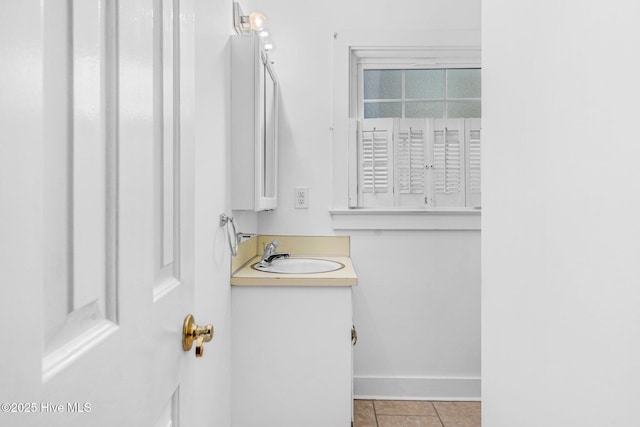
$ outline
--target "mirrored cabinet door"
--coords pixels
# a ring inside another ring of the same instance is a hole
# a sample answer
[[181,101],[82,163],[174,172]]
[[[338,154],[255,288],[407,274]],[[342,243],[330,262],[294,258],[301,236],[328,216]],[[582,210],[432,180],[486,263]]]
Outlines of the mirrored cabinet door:
[[231,190],[231,208],[235,210],[253,210],[257,211],[272,210],[277,207],[278,107],[279,89],[277,77],[267,54],[262,48],[262,43],[258,35],[239,35],[231,37],[231,108],[231,159],[232,163]]
[[278,84],[275,75],[266,55],[263,63],[264,87],[264,137],[262,150],[264,154],[262,161],[263,166],[262,189],[262,198],[267,199],[273,199],[276,197],[277,179],[277,154],[278,124],[277,120],[278,102]]

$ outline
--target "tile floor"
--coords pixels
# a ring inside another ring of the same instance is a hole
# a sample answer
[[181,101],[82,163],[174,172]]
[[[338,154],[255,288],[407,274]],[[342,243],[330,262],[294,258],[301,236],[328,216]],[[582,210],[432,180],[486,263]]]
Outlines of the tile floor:
[[480,402],[401,401],[379,400],[354,400],[354,427],[481,427],[481,411]]

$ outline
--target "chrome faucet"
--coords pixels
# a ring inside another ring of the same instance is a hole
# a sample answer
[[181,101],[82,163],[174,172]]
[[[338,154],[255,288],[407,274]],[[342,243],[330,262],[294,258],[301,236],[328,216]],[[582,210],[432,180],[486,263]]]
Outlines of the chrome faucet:
[[258,264],[259,267],[269,267],[273,260],[280,258],[287,258],[291,255],[289,253],[281,252],[276,252],[276,248],[280,245],[280,242],[276,240],[272,240],[269,244],[263,244],[263,249],[264,251],[261,260]]

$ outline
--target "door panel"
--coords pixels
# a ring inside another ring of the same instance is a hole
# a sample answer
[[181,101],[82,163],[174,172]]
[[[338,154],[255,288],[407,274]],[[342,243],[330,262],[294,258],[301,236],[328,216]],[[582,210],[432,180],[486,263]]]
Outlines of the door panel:
[[[2,230],[13,250],[1,249],[17,267],[6,272],[12,284],[2,299],[3,340],[8,325],[18,325],[15,339],[1,351],[2,402],[22,403],[22,410],[2,414],[1,425],[101,426],[191,425],[193,409],[182,395],[192,394],[192,354],[181,350],[182,319],[194,309],[193,272],[193,135],[192,127],[193,57],[180,45],[193,43],[193,5],[188,1],[166,0],[56,0],[41,2],[29,0],[10,7],[23,27],[16,33],[29,42],[14,57],[16,66],[24,66],[24,75],[14,92],[21,105],[1,100],[3,116],[5,111],[22,120],[7,135],[15,144],[2,144],[3,157],[22,167],[2,167],[3,205],[11,206]],[[3,49],[21,49],[9,40],[0,42]]]
[[154,0],[154,9],[158,11],[154,16],[154,124],[156,183],[156,205],[155,214],[157,243],[156,244],[156,259],[157,265],[156,284],[154,288],[154,300],[179,283],[180,263],[179,245],[173,243],[179,240],[180,206],[180,155],[179,151],[180,145],[179,124],[180,110],[179,75],[180,59],[178,23],[179,7],[177,0]]
[[116,89],[115,69],[108,66],[115,58],[114,27],[116,11],[111,2],[102,10],[98,1],[66,1],[47,9],[53,16],[45,24],[45,34],[52,33],[55,40],[45,47],[45,53],[54,53],[61,46],[62,52],[45,56],[44,70],[50,69],[65,82],[63,89],[58,89],[55,80],[45,80],[45,124],[46,136],[44,163],[45,276],[44,293],[44,353],[42,363],[42,375],[45,382],[111,333],[117,325],[115,229],[116,220],[115,165],[116,142],[113,127],[116,114],[113,94]]

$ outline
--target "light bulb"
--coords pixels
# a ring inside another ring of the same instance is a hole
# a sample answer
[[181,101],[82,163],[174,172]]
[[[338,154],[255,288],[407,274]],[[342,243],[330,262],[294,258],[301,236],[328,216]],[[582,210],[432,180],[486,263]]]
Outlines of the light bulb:
[[260,12],[252,12],[249,16],[249,21],[251,30],[256,32],[261,31],[265,28],[266,22],[266,18],[264,14]]

